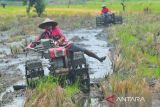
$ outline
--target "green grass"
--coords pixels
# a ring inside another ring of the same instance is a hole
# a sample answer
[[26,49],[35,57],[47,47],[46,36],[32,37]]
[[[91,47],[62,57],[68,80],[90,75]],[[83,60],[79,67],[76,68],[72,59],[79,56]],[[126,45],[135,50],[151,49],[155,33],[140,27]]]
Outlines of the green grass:
[[[120,58],[124,60],[124,61],[122,62],[127,64],[124,64],[124,68],[123,72],[129,72],[129,71],[131,68],[133,72],[137,72],[137,76],[142,78],[147,77],[160,77],[160,67],[159,69],[160,63],[160,58],[156,53],[160,47],[157,44],[157,47],[154,47],[155,43],[155,35],[159,32],[160,24],[159,19],[159,15],[154,13],[150,14],[144,14],[143,12],[143,15],[139,14],[127,14],[129,15],[124,17],[127,21],[128,22],[122,25],[118,25],[111,28],[111,30],[113,30],[114,34],[113,32],[114,35],[109,36],[109,39],[114,42],[116,40],[118,44],[122,49],[121,53],[123,58]],[[158,43],[160,43],[160,39],[156,39]]]
[[124,47],[126,47],[130,45],[131,44],[135,43],[136,42],[136,38],[129,32],[128,33],[128,29],[127,31],[125,28],[123,29],[120,31],[119,31],[118,35],[120,40],[123,44]]
[[140,78],[149,77],[150,78],[154,77],[159,78],[160,76],[160,68],[149,68],[145,66],[147,65],[141,66],[143,65],[139,66],[139,68],[137,70],[137,74],[136,75]]
[[157,56],[152,56],[148,54],[144,54],[144,56],[146,59],[147,60],[152,63],[158,63],[158,61],[159,61]]
[[[52,77],[53,76],[50,76],[46,77],[41,78],[43,79],[38,80],[36,84],[37,84],[35,89],[31,91],[28,91],[28,94],[25,106],[26,107],[33,105],[38,106],[40,104],[42,104],[42,106],[46,106],[50,105],[55,106],[61,106],[66,103],[68,103],[72,104],[71,99],[72,95],[73,95],[77,92],[79,91],[78,86],[75,84],[67,86],[63,88],[60,87],[58,83],[58,78]],[[44,98],[45,96],[45,100]]]
[[[44,13],[44,14],[49,15],[74,15],[81,14],[79,15],[87,14],[98,15],[100,12],[102,4],[102,2],[88,2],[87,4],[77,5],[71,5],[69,9],[67,6],[68,5],[50,5],[48,4],[45,12]],[[139,1],[141,2],[127,2],[126,5],[127,6],[126,8],[127,12],[139,12],[144,10],[144,8],[148,7],[150,4],[150,9],[154,12],[159,13],[160,11],[160,1],[154,2],[155,1],[151,2]],[[7,6],[4,10],[1,6],[0,9],[0,15],[26,15],[26,6],[14,6],[10,5],[12,6]],[[122,11],[122,7],[120,3],[121,2],[109,2],[107,1],[106,3],[109,8],[113,11],[118,12]],[[33,11],[31,14],[35,14]]]
[[[60,85],[58,83],[58,78],[53,77],[51,76],[47,76],[49,77],[45,77],[38,81],[38,82],[36,90],[40,92],[42,91],[46,91],[45,90],[47,91],[47,88],[50,89],[51,87],[51,89]],[[64,92],[66,96],[70,97],[75,93],[79,91],[78,87],[78,83],[76,83],[72,85],[68,85],[64,87]]]
[[64,91],[66,95],[67,96],[71,97],[72,96],[77,92],[80,90],[76,87],[79,87],[75,84],[70,86],[65,87],[65,90]]

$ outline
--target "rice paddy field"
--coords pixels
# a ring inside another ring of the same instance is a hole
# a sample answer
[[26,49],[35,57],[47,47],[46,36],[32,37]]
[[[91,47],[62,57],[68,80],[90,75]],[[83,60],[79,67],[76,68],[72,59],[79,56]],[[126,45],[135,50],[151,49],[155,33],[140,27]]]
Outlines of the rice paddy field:
[[[86,14],[97,15],[101,12],[100,11],[102,4],[106,4],[113,12],[122,12],[122,9],[121,2],[115,1],[108,1],[104,3],[102,2],[92,1],[90,0],[90,1],[84,4],[71,4],[69,8],[68,9],[68,5],[64,5],[48,4],[47,5],[46,9],[44,13],[46,15],[80,15]],[[159,13],[160,11],[160,1],[158,0],[152,0],[154,1],[148,0],[143,0],[141,1],[134,1],[124,2],[126,6],[126,11],[132,13],[141,12],[145,11],[143,10],[148,7],[150,9],[155,13]],[[4,8],[0,7],[0,15],[26,15],[26,6],[16,5],[10,3]],[[34,14],[34,12],[31,13]]]
[[[0,40],[1,44],[16,42],[20,41],[26,37],[32,35],[36,35],[41,33],[37,26],[44,18],[49,17],[57,20],[62,28],[69,31],[74,29],[87,28],[91,29],[95,28],[95,17],[99,15],[101,8],[102,4],[106,4],[111,10],[113,12],[123,17],[123,24],[113,25],[109,27],[103,29],[102,34],[107,36],[107,41],[111,47],[111,55],[109,55],[113,65],[112,67],[113,71],[113,74],[108,75],[102,83],[103,88],[105,93],[103,94],[106,96],[114,95],[119,96],[140,96],[145,98],[146,102],[144,103],[136,103],[134,102],[125,104],[121,102],[117,102],[116,107],[159,107],[160,89],[160,0],[129,0],[124,2],[126,6],[126,10],[124,12],[120,0],[89,0],[85,3],[70,4],[69,9],[67,4],[59,4],[57,5],[53,2],[49,2],[46,7],[45,11],[41,17],[38,17],[33,7],[29,16],[26,12],[26,6],[22,6],[21,3],[17,3],[9,2],[5,9],[0,6],[0,33],[3,33],[15,27],[23,29],[12,31],[16,33],[7,33],[8,40]],[[27,107],[31,106],[36,107],[40,105],[46,106],[49,103],[52,107],[57,106],[61,107],[65,105],[64,107],[76,107],[76,105],[72,103],[70,98],[75,91],[75,94],[78,90],[76,85],[71,86],[64,89],[60,88],[51,78],[47,78],[49,79],[42,80],[38,86],[35,90],[27,90],[27,99],[25,105]],[[18,49],[18,47],[10,47],[13,55],[21,53],[23,49]],[[52,97],[57,95],[60,97],[54,98]],[[0,87],[0,91],[5,89]],[[113,107],[113,105],[109,105],[108,107]],[[46,96],[44,98],[41,96]],[[45,98],[47,98],[47,102]]]

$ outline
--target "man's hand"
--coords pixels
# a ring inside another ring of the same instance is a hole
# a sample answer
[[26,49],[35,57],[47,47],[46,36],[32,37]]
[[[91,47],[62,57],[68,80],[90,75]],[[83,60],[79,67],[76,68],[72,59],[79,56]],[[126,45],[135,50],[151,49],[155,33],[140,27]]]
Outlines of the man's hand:
[[35,46],[40,44],[40,41],[35,41],[37,42],[32,42],[32,44],[35,48]]
[[59,47],[59,42],[57,41],[55,41],[55,46],[58,47]]

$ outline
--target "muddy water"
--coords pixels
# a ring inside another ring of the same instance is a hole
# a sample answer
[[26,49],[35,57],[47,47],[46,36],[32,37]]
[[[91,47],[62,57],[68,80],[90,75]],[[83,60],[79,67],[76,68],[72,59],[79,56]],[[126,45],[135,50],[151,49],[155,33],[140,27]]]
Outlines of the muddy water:
[[86,55],[85,56],[89,65],[90,71],[90,76],[91,80],[94,79],[100,79],[104,78],[105,75],[109,73],[111,73],[112,69],[111,71],[111,63],[108,57],[107,57],[109,53],[109,47],[107,47],[107,43],[106,40],[103,41],[99,39],[97,39],[96,35],[102,32],[102,29],[90,29],[92,30],[86,29],[79,29],[81,30],[76,30],[72,32],[67,34],[67,35],[69,39],[74,37],[76,36],[80,38],[81,40],[81,41],[77,43],[82,47],[87,49],[95,53],[99,56],[102,57],[102,56],[106,56],[106,60],[103,62],[102,63],[97,60]]
[[[107,46],[107,42],[104,40],[97,39],[96,35],[100,33],[101,33],[102,29],[79,29],[81,30],[76,30],[69,32],[67,32],[65,33],[68,39],[71,39],[84,48],[90,50],[95,53],[99,56],[107,56],[108,52],[109,54],[109,49]],[[87,62],[89,63],[89,68],[90,76],[91,80],[95,79],[96,80],[103,79],[106,74],[111,72],[111,63],[108,57],[107,57],[105,61],[101,63],[97,60],[86,55]],[[14,58],[3,59],[2,63],[0,63],[0,69],[2,72],[4,71],[10,74],[13,74],[18,71],[21,73],[22,77],[24,76],[25,72],[24,66],[24,62],[28,59],[36,58],[36,56],[31,58],[32,57],[27,57],[26,59],[25,55],[18,55],[18,57]],[[3,105],[5,107],[23,107],[25,96],[17,96],[19,97],[15,97],[13,101],[10,103]],[[14,91],[12,87],[13,86],[11,86],[7,88],[6,91],[0,94],[1,99],[2,101],[2,97],[8,92],[12,92]],[[44,65],[45,74],[47,75],[49,71],[48,72],[47,65],[47,60],[42,59],[44,63],[43,65]],[[91,103],[90,106],[93,107],[96,105],[95,102],[99,103],[97,99],[91,99]],[[22,80],[17,83],[13,83],[12,85],[16,84],[23,85],[25,84],[23,80]],[[72,39],[77,36],[77,41]],[[9,51],[8,49],[7,51]]]
[[[37,58],[37,55],[33,54],[31,58],[28,54],[27,58],[24,54],[20,54],[22,55],[19,55],[15,58],[7,58],[3,59],[2,63],[0,63],[0,67],[1,73],[5,73],[11,75],[16,74],[14,73],[19,74],[20,74],[22,78],[18,78],[21,79],[17,82],[15,84],[13,80],[12,85],[10,82],[10,85],[4,92],[0,93],[0,103],[0,107],[2,106],[3,107],[23,107],[25,99],[25,98],[24,94],[20,93],[16,91],[14,91],[13,86],[14,85],[26,85],[25,80],[25,61],[31,59],[38,59],[36,58],[40,59],[40,54]],[[49,70],[47,68],[49,61],[45,59],[41,59],[43,63],[42,62],[45,71],[45,75],[48,75],[49,74]],[[4,105],[3,103],[2,105],[1,102],[4,102],[5,101]],[[10,102],[6,104],[6,102],[6,101]],[[9,77],[8,79],[10,79]]]
[[[10,103],[3,105],[3,107],[22,107],[24,105],[25,99],[24,95],[18,95],[17,93],[16,97],[14,97],[13,101]],[[1,93],[0,99],[1,101],[4,94],[5,96],[5,94],[10,92],[14,93],[14,90],[12,86],[8,88],[7,88],[5,92]],[[13,85],[25,85],[25,81],[23,80],[21,80],[19,81]]]
[[[23,78],[24,74],[24,70],[21,69],[24,69],[24,64],[25,60],[23,56],[22,58],[20,57],[16,57],[18,58],[13,58],[3,59],[3,61],[4,62],[0,63],[0,67],[2,75],[4,73],[6,73],[8,75],[15,75],[16,80],[16,81],[11,81],[9,84],[10,85],[5,91],[0,94],[0,104],[1,102],[5,103],[3,105],[1,104],[2,107],[22,107],[24,102],[24,95],[19,94],[15,94],[18,92],[14,92],[13,85],[25,85],[25,81],[24,81],[25,79]],[[6,102],[9,102],[7,105]],[[10,78],[7,79],[10,80]],[[3,81],[6,82],[6,81],[7,80]],[[18,80],[20,81],[16,82]],[[20,77],[21,75],[21,79]]]
[[[103,62],[102,63],[97,60],[86,55],[85,56],[89,65],[89,69],[91,82],[99,81],[105,77],[105,75],[112,72],[111,65],[111,63],[109,57],[107,57],[109,54],[109,47],[107,47],[107,42],[101,38],[99,38],[98,40],[97,35],[102,32],[102,29],[91,29],[93,30],[85,29],[81,29],[67,34],[68,38],[80,37],[79,38],[80,42],[78,42],[78,45],[82,46],[82,47],[87,49],[95,53],[99,56],[102,57],[102,56],[106,56],[106,60]],[[92,91],[89,93],[90,95],[89,97],[91,98],[89,102],[87,99],[84,103],[83,107],[108,107],[106,101],[99,101],[99,98],[95,98],[94,93],[96,93]],[[91,97],[93,96],[94,98]]]

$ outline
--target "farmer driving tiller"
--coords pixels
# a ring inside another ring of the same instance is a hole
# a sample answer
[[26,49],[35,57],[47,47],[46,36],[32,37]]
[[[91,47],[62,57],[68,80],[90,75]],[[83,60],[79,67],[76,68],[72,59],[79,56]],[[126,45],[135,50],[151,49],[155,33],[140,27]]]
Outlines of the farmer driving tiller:
[[[49,71],[50,69],[50,74],[57,77],[60,77],[60,85],[70,84],[75,82],[77,80],[79,81],[80,89],[84,92],[88,92],[90,89],[90,80],[88,70],[88,65],[84,56],[84,54],[85,54],[91,57],[95,58],[101,62],[102,62],[106,59],[105,55],[104,57],[98,57],[97,55],[90,51],[84,48],[78,46],[73,43],[69,42],[64,35],[61,30],[57,25],[59,24],[53,20],[46,18],[39,26],[39,28],[44,29],[46,30],[41,35],[36,38],[34,42],[33,42],[27,46],[27,50],[33,50],[42,54],[42,57],[49,59],[50,64]],[[40,59],[36,59],[38,60],[30,60],[26,61],[25,67],[26,71],[26,78],[28,86],[32,86],[32,85],[34,78],[40,77],[44,76],[44,71],[42,65],[42,63]]]
[[96,25],[97,27],[102,26],[108,26],[112,24],[122,24],[122,16],[117,16],[113,13],[111,12],[109,8],[105,5],[102,5],[102,8],[100,16],[97,16],[96,19]]
[[109,8],[105,5],[102,5],[101,15],[106,16],[110,13],[108,12],[111,12]]
[[[73,43],[71,43],[68,41],[67,40],[60,28],[57,25],[59,24],[53,20],[52,20],[48,18],[46,19],[44,19],[46,20],[42,22],[39,26],[39,28],[44,29],[45,29],[44,33],[41,34],[43,35],[38,36],[35,40],[35,42],[37,42],[41,39],[52,39],[56,44],[56,46],[60,46],[60,47],[62,46],[66,48],[70,53],[74,52],[78,52],[79,51],[83,52],[87,55],[91,57],[95,58],[101,62],[103,62],[104,61],[106,57],[105,56],[103,57],[98,57],[97,55],[90,51],[84,48],[78,46]],[[34,44],[32,44],[32,47],[34,47]]]

